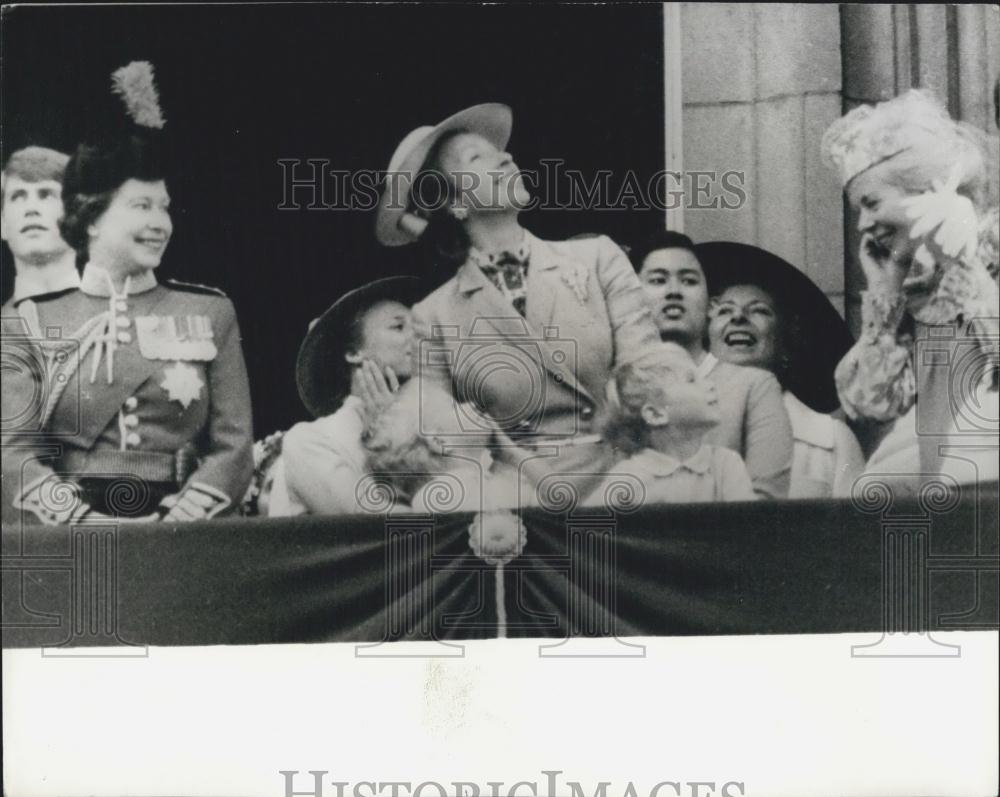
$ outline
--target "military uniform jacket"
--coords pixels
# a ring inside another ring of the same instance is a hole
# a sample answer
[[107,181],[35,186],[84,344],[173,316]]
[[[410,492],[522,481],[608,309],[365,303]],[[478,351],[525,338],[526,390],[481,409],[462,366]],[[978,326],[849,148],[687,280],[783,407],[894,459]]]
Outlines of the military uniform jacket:
[[158,284],[150,271],[130,279],[131,285],[116,295],[105,272],[87,267],[79,290],[63,291],[18,302],[17,315],[4,317],[5,383],[3,393],[5,504],[32,511],[45,522],[64,522],[68,519],[43,489],[46,482],[87,477],[126,478],[177,485],[174,497],[195,489],[209,517],[239,505],[252,475],[252,423],[248,381],[234,308],[229,299],[214,289],[172,282]]

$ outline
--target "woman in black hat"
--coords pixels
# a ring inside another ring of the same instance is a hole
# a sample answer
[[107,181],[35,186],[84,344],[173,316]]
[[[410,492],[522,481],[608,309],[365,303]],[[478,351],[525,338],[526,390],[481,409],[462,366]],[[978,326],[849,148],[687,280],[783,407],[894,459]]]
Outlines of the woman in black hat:
[[342,296],[311,326],[299,352],[295,371],[300,396],[315,420],[296,424],[283,437],[281,458],[275,468],[274,483],[269,499],[268,513],[272,516],[308,514],[356,514],[364,510],[357,491],[369,468],[361,438],[374,412],[410,377],[414,345],[410,306],[420,294],[420,281],[412,277],[391,277],[371,282]]
[[[49,523],[76,521],[93,512],[127,518],[181,521],[209,518],[236,508],[248,485],[252,468],[249,388],[233,304],[217,289],[168,281],[160,284],[155,275],[173,232],[167,187],[164,126],[150,63],[134,62],[113,73],[113,90],[124,102],[129,116],[125,123],[78,147],[67,165],[63,193],[66,208],[61,231],[84,265],[80,287],[27,299],[17,309],[37,341],[37,367],[21,369],[4,386],[4,399],[31,408],[33,427],[7,441],[14,447],[26,446],[23,463],[5,456],[5,487],[13,488],[12,504]],[[57,457],[40,450],[28,440],[40,430],[61,449]],[[69,344],[61,353],[53,349],[54,338]]]
[[751,245],[727,242],[716,242],[698,245],[698,255],[708,279],[711,298],[708,332],[711,352],[718,359],[740,365],[755,366],[771,371],[780,382],[794,437],[790,498],[841,497],[850,495],[851,486],[864,469],[864,460],[859,444],[847,425],[827,414],[839,406],[833,378],[834,368],[853,343],[845,322],[820,289],[806,275],[780,257]]
[[[422,341],[421,378],[433,379],[461,402],[469,402],[518,441],[532,447],[544,444],[560,453],[546,462],[558,473],[589,471],[599,478],[614,456],[601,439],[597,420],[607,405],[607,388],[613,369],[659,342],[639,281],[621,249],[606,236],[558,242],[542,241],[520,225],[519,215],[532,201],[519,169],[506,149],[512,129],[511,108],[490,102],[465,109],[434,126],[416,128],[400,143],[391,159],[377,217],[376,237],[388,247],[416,242],[433,268],[448,281],[414,306],[414,325]],[[589,494],[590,484],[571,485]]]

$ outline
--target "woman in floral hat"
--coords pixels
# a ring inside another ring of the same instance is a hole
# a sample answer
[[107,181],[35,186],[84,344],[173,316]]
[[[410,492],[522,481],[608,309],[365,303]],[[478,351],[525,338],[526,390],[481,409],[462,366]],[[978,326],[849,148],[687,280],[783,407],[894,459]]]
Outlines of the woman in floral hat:
[[891,459],[893,471],[905,463],[917,484],[945,471],[957,474],[964,467],[941,446],[964,441],[957,433],[982,435],[995,448],[962,477],[996,479],[997,379],[996,351],[998,307],[997,285],[990,276],[983,219],[991,216],[987,194],[986,159],[983,132],[953,120],[932,96],[916,89],[884,103],[856,108],[831,126],[823,140],[824,156],[838,170],[862,235],[858,256],[868,284],[862,295],[862,331],[857,343],[839,364],[835,376],[841,404],[850,417],[897,423],[869,462],[869,470],[882,468],[880,460]]
[[[491,419],[517,443],[536,449],[546,447],[552,471],[581,473],[580,483],[571,485],[579,496],[590,491],[590,474],[598,478],[613,460],[610,449],[599,437],[597,420],[606,407],[607,388],[613,369],[660,340],[638,280],[624,252],[606,236],[555,242],[540,240],[520,224],[519,215],[531,202],[524,180],[507,148],[512,126],[511,109],[493,102],[465,109],[438,124],[415,129],[399,144],[391,160],[375,227],[378,241],[389,246],[417,243],[435,270],[451,279],[413,307],[414,323],[421,340],[418,350],[420,376],[435,381]],[[470,417],[464,428],[475,435],[475,419]]]

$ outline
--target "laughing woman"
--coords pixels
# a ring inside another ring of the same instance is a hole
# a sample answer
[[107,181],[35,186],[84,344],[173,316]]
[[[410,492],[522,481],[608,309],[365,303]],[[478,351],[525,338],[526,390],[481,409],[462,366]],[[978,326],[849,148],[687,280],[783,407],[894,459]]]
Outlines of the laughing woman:
[[[498,103],[470,107],[436,125],[415,129],[398,146],[389,166],[389,180],[379,208],[376,232],[379,242],[389,246],[418,242],[432,268],[450,279],[413,308],[414,323],[420,337],[420,377],[436,380],[462,402],[469,402],[519,444],[536,449],[545,444],[552,472],[586,472],[572,484],[578,495],[586,493],[612,461],[611,449],[599,438],[597,420],[606,406],[608,382],[615,367],[640,355],[659,340],[638,279],[621,249],[605,236],[559,242],[542,241],[520,225],[518,216],[531,200],[517,166],[506,149],[512,126],[511,109]],[[477,432],[475,418],[459,419],[469,432]]]
[[[868,285],[862,296],[862,327],[860,339],[835,370],[841,404],[850,417],[896,422],[886,441],[897,455],[909,448],[913,481],[920,483],[956,465],[941,449],[961,423],[973,422],[972,431],[997,428],[997,364],[993,350],[997,333],[998,291],[984,261],[980,218],[989,217],[985,152],[981,132],[951,119],[941,105],[925,92],[914,90],[878,105],[859,107],[832,125],[823,139],[824,155],[839,171],[849,201],[859,215],[858,228],[862,235],[859,257]],[[978,478],[996,478],[995,431],[986,442],[994,449],[980,464]],[[874,467],[882,454],[876,450],[868,467]]]
[[[173,282],[163,285],[154,276],[173,233],[164,165],[161,117],[149,63],[136,62],[115,72],[113,86],[125,101],[131,119],[127,129],[95,146],[81,145],[67,165],[64,192],[66,211],[61,232],[85,263],[80,287],[23,300],[16,306],[28,335],[18,342],[37,364],[4,375],[4,419],[20,411],[25,424],[5,439],[4,476],[5,503],[36,516],[43,523],[75,522],[90,516],[173,521],[203,520],[234,509],[246,490],[252,471],[251,415],[248,383],[233,304],[216,289]],[[48,445],[38,448],[38,430]]]
[[849,497],[853,483],[865,467],[859,443],[844,422],[828,414],[837,409],[838,403],[833,377],[834,368],[853,343],[847,325],[825,295],[804,273],[778,256],[753,246],[734,242],[710,242],[696,247],[713,297],[709,309],[708,335],[712,354],[721,361],[770,370],[780,383],[794,439],[789,498]]

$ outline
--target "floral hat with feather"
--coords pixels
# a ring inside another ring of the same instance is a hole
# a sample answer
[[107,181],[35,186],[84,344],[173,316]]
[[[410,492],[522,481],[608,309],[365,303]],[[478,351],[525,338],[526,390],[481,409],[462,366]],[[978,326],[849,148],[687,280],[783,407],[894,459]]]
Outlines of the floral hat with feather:
[[860,105],[830,125],[823,137],[821,145],[824,160],[829,167],[836,170],[843,186],[868,169],[908,150],[944,149],[955,152],[956,159],[963,150],[983,147],[984,134],[969,124],[953,120],[941,101],[928,90],[911,89],[896,97],[873,105]]
[[129,179],[151,181],[163,179],[168,171],[166,145],[163,129],[166,121],[161,110],[152,63],[137,60],[114,71],[111,77],[111,93],[95,100],[97,107],[107,105],[110,97],[113,106],[107,114],[99,113],[100,127],[88,132],[71,157],[67,167],[64,182],[64,195],[95,195],[116,189]]

